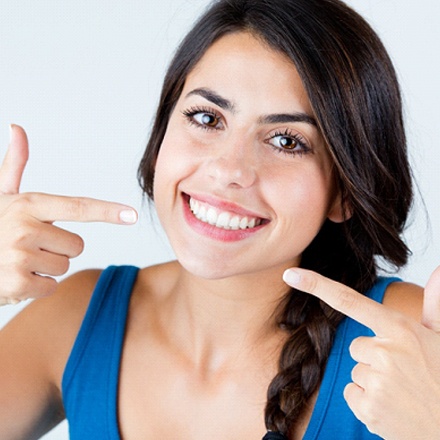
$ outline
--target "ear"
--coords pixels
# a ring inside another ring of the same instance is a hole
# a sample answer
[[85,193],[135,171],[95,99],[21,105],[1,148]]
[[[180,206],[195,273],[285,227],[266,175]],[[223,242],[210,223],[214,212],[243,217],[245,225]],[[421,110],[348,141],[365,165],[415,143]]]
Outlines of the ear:
[[347,202],[343,202],[340,192],[340,190],[334,199],[330,207],[327,217],[331,222],[338,223],[342,223],[347,220],[351,218],[353,213],[350,206]]

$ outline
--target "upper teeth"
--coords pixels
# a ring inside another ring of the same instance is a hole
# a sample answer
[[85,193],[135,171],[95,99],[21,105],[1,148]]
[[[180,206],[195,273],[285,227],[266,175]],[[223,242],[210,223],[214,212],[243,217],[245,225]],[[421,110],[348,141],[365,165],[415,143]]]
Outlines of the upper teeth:
[[225,211],[219,211],[215,208],[211,206],[190,198],[189,202],[190,208],[196,218],[197,218],[203,222],[208,223],[217,227],[225,229],[237,230],[242,229],[252,228],[260,224],[262,220],[252,217],[243,217],[236,214]]

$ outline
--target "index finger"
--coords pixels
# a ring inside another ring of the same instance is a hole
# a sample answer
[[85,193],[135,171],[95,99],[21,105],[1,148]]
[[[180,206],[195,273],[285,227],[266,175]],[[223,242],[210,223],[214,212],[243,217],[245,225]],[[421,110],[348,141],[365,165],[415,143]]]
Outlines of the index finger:
[[386,336],[391,333],[392,322],[399,313],[379,303],[342,284],[327,278],[317,273],[308,270],[295,268],[287,270],[284,274],[283,278],[286,283],[297,289],[311,294],[319,298],[332,307],[369,328],[378,336]]
[[15,203],[18,203],[18,208],[40,221],[45,222],[67,221],[72,222],[102,222],[118,224],[134,224],[137,220],[137,211],[128,206],[118,203],[84,197],[76,197],[60,196],[38,193],[29,193],[18,196],[11,206]]

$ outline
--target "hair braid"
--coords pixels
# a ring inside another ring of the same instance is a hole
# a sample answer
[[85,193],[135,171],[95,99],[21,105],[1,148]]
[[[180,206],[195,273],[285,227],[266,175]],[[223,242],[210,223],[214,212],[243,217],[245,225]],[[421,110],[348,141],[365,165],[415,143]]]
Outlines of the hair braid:
[[292,289],[281,305],[284,309],[280,315],[279,325],[291,334],[283,347],[279,361],[279,371],[272,381],[268,389],[265,417],[266,427],[270,430],[280,432],[288,435],[310,398],[317,389],[321,381],[330,350],[332,345],[334,332],[337,325],[342,320],[342,315],[321,302],[316,298],[302,292]]

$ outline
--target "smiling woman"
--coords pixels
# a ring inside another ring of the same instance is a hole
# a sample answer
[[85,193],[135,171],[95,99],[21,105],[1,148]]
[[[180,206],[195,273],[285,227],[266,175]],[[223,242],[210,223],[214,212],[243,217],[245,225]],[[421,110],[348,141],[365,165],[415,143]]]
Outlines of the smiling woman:
[[[283,55],[272,50],[248,33],[233,33],[220,39],[209,48],[200,62],[188,76],[180,98],[173,109],[155,165],[154,196],[159,216],[180,262],[187,269],[207,278],[255,273],[268,268],[282,270],[299,263],[299,257],[321,228],[327,216],[342,220],[340,201],[336,193],[330,157],[316,124],[311,124],[312,110],[305,91],[295,68]],[[227,218],[247,225],[246,229],[228,229],[216,223]],[[201,219],[191,215],[190,202],[201,205]],[[209,120],[208,124],[202,122],[205,117]],[[202,218],[206,209],[206,221]],[[231,244],[225,248],[225,240]],[[248,219],[253,222],[250,228]]]
[[[167,440],[222,439],[306,440],[435,438],[440,428],[439,339],[434,310],[439,310],[440,273],[434,274],[423,309],[420,287],[379,275],[378,257],[399,268],[406,262],[409,251],[402,237],[413,195],[399,87],[394,68],[380,39],[363,18],[339,0],[219,0],[213,1],[179,46],[166,73],[151,134],[137,173],[142,189],[153,203],[177,259],[141,269],[127,265],[78,272],[58,284],[54,278],[67,272],[70,259],[83,252],[83,239],[53,224],[61,220],[131,224],[138,216],[130,206],[90,199],[18,192],[28,156],[28,140],[22,127],[12,125],[10,146],[0,172],[0,302],[11,303],[31,297],[37,298],[0,333],[0,437],[8,440],[38,438],[66,417],[71,440],[93,438],[134,440],[159,438]],[[429,400],[415,391],[429,389]]]

